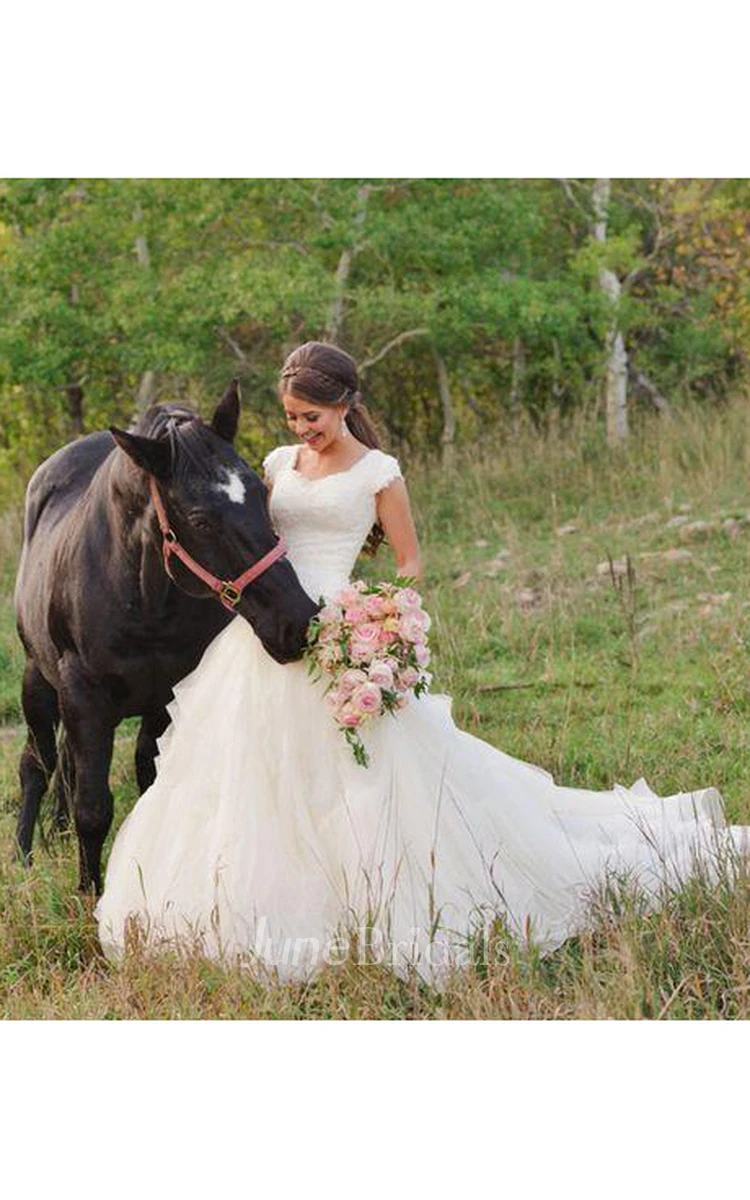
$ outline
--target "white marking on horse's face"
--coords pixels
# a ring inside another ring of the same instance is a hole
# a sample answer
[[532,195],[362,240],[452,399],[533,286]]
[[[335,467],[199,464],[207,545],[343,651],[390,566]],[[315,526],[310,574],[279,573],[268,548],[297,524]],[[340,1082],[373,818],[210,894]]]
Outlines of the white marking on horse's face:
[[244,503],[245,495],[245,486],[237,472],[227,469],[227,481],[216,484],[217,490],[224,491],[232,501],[238,504]]

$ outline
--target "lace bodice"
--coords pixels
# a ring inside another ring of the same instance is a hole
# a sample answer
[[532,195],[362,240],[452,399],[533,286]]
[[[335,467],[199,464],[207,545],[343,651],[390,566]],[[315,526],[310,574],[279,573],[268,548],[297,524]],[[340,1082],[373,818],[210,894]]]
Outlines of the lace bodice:
[[401,474],[397,459],[378,449],[371,449],[350,468],[318,479],[309,479],[295,469],[299,445],[284,445],[272,450],[264,460],[263,466],[273,486],[270,501],[270,515],[276,531],[287,541],[289,559],[303,587],[314,600],[332,595],[348,581],[356,559],[376,518],[376,494]]

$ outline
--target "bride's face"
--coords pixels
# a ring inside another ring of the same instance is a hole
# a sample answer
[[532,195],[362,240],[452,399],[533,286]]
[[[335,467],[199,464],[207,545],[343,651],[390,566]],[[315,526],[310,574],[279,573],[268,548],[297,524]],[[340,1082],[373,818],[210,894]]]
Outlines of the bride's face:
[[342,418],[344,414],[344,405],[316,405],[305,399],[287,393],[281,398],[289,428],[303,442],[319,452],[330,447],[340,439]]

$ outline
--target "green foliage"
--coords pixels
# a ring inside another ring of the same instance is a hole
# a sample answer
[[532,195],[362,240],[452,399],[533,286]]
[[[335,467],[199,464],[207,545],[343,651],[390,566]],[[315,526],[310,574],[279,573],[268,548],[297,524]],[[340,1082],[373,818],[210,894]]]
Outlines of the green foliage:
[[602,383],[609,312],[598,281],[601,267],[614,271],[623,284],[618,316],[632,360],[669,399],[721,398],[745,379],[750,342],[745,181],[613,181],[606,242],[593,238],[592,181],[457,179],[375,180],[39,180],[0,180],[0,466],[22,471],[74,434],[132,418],[144,373],[155,372],[157,399],[185,399],[207,409],[233,374],[240,374],[250,412],[247,446],[255,456],[280,434],[274,383],[283,356],[299,341],[328,336],[336,288],[343,286],[343,322],[335,336],[361,362],[378,358],[366,373],[365,392],[392,441],[413,452],[434,448],[443,429],[433,352],[444,359],[456,409],[459,441],[508,424],[516,347],[523,347],[523,378],[516,380],[513,421],[524,409],[538,426],[597,400]]

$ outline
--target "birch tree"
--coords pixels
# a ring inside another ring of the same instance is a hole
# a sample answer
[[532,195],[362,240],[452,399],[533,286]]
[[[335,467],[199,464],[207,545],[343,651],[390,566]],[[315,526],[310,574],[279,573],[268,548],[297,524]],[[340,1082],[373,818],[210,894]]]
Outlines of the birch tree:
[[[628,377],[628,358],[622,333],[619,327],[619,308],[621,285],[618,276],[605,265],[601,265],[599,271],[599,283],[609,305],[609,321],[606,336],[607,357],[605,383],[605,407],[607,440],[612,447],[624,442],[628,435],[627,385]],[[611,192],[611,179],[596,179],[592,192],[592,203],[595,219],[593,230],[594,239],[603,246],[606,242]]]
[[336,273],[334,294],[330,309],[325,335],[325,340],[336,343],[341,339],[348,283],[353,259],[361,249],[368,204],[372,185],[363,185],[357,191],[352,240],[341,252]]
[[525,353],[524,342],[518,333],[513,340],[512,373],[510,396],[511,419],[514,436],[518,438],[520,431],[523,391],[523,385],[525,370]]
[[[143,214],[142,207],[139,202],[135,207],[133,217],[138,231],[136,235],[134,247],[137,261],[140,267],[145,271],[150,271],[151,265],[151,260],[146,233],[143,227]],[[137,395],[137,411],[142,414],[153,404],[156,394],[156,373],[151,369],[147,369],[142,373]]]

